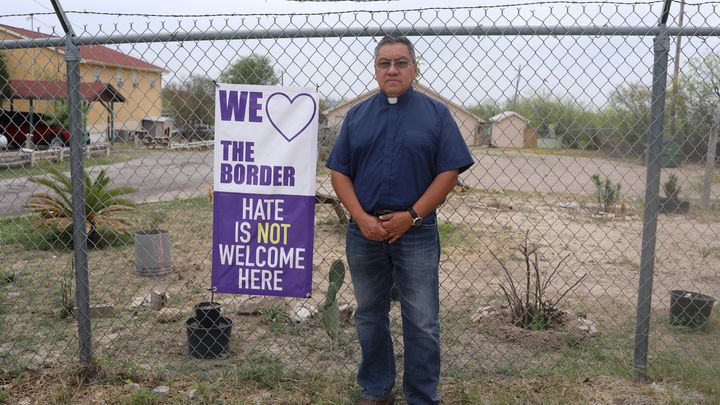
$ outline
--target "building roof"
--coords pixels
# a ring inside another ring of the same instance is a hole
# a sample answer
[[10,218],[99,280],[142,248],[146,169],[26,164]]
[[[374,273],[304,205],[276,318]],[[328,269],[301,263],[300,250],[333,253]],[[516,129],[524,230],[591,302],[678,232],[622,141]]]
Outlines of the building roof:
[[[43,81],[21,80],[10,80],[10,99],[46,100],[63,99],[67,98],[68,90],[68,84],[64,81]],[[84,82],[80,84],[80,93],[84,100],[90,101],[119,102],[125,102],[126,99],[110,84],[99,82],[94,82],[90,83]]]
[[489,121],[492,122],[497,122],[510,118],[514,116],[517,117],[526,122],[530,121],[529,120],[518,113],[513,111],[505,111],[490,118]]
[[[420,83],[414,83],[413,86],[417,92],[419,91],[441,101],[447,105],[462,111],[474,118],[480,123],[484,122],[484,120],[462,106],[442,96],[438,93],[426,86]],[[337,109],[341,108],[350,104],[354,104],[379,92],[380,88],[378,87],[374,89],[362,94],[357,97],[326,110],[322,112],[327,115],[329,113]]]
[[[142,60],[101,45],[79,45],[80,53],[83,62],[105,65],[124,67],[141,70],[146,70],[164,73],[165,69]],[[22,39],[47,38],[57,38],[57,36],[50,35],[39,32],[33,31],[11,26],[0,24],[0,30],[7,32]],[[64,47],[56,47],[60,52],[64,52]]]

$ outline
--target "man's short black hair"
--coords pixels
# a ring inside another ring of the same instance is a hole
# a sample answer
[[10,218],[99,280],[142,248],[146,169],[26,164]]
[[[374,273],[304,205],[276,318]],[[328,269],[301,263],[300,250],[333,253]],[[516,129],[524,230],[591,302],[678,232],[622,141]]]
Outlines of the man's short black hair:
[[403,36],[384,36],[378,43],[375,49],[374,54],[376,61],[380,48],[386,45],[395,44],[403,44],[407,46],[409,50],[412,59],[412,63],[416,62],[414,47],[411,41],[407,37]]

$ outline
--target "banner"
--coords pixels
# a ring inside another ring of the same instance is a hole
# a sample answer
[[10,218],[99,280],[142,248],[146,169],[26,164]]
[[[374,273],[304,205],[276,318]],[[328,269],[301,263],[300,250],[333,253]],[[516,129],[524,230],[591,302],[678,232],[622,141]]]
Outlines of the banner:
[[312,280],[318,120],[318,96],[313,90],[270,86],[219,84],[216,91],[215,121],[213,251],[212,286],[216,292],[225,293],[303,297],[310,297]]

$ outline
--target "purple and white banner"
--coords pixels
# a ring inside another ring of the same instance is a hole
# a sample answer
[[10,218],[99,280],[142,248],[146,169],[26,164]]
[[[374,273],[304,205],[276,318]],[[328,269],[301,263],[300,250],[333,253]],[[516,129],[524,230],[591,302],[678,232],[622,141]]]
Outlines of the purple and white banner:
[[312,282],[318,117],[318,96],[313,90],[270,86],[219,84],[216,93],[215,124],[213,248],[212,285],[216,292],[225,293],[303,297],[310,297]]

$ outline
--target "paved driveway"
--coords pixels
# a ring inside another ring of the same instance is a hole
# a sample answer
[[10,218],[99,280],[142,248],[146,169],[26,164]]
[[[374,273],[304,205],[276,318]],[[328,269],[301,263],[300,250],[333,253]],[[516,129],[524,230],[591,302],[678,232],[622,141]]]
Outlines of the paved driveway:
[[[608,177],[615,183],[620,182],[623,194],[628,197],[644,198],[645,188],[645,166],[622,161],[590,157],[579,157],[477,148],[474,153],[477,162],[472,169],[462,175],[462,179],[473,187],[517,190],[528,192],[589,195],[596,191],[590,175],[597,174]],[[201,195],[206,195],[212,184],[212,169],[213,151],[204,151],[169,152],[156,156],[147,156],[125,162],[89,169],[92,176],[104,167],[116,186],[130,185],[139,190],[131,196],[135,202],[156,202]],[[0,213],[6,216],[24,211],[23,205],[34,191],[41,190],[40,186],[27,181],[26,176],[10,179],[0,180]],[[663,169],[661,181],[665,181],[670,173],[677,173],[684,198],[698,198],[703,172],[702,165],[686,165],[681,168]],[[329,181],[318,179],[324,191],[328,193]],[[714,185],[712,197],[717,198],[720,185]]]
[[[130,198],[136,202],[148,202],[165,201],[207,194],[209,188],[212,184],[212,173],[213,151],[175,152],[168,152],[161,155],[149,156],[104,166],[96,166],[87,168],[92,178],[103,168],[112,180],[113,186],[134,186],[137,190]],[[0,213],[5,216],[19,213],[26,210],[23,206],[33,192],[43,190],[43,187],[27,181],[27,177],[16,177],[18,178],[0,180]]]
[[[598,174],[603,178],[608,177],[615,184],[620,183],[623,196],[634,198],[644,198],[645,194],[646,171],[644,165],[613,159],[540,154],[515,151],[503,151],[492,149],[478,148],[473,151],[477,162],[468,172],[462,175],[462,179],[474,187],[518,190],[527,192],[580,194],[589,195],[595,193],[595,186],[591,179],[592,174]],[[662,185],[673,172],[677,175],[683,198],[699,198],[704,168],[699,164],[692,165],[688,164],[678,168],[662,168],[660,192],[663,196]],[[712,198],[716,198],[720,188],[720,183],[713,186]]]

